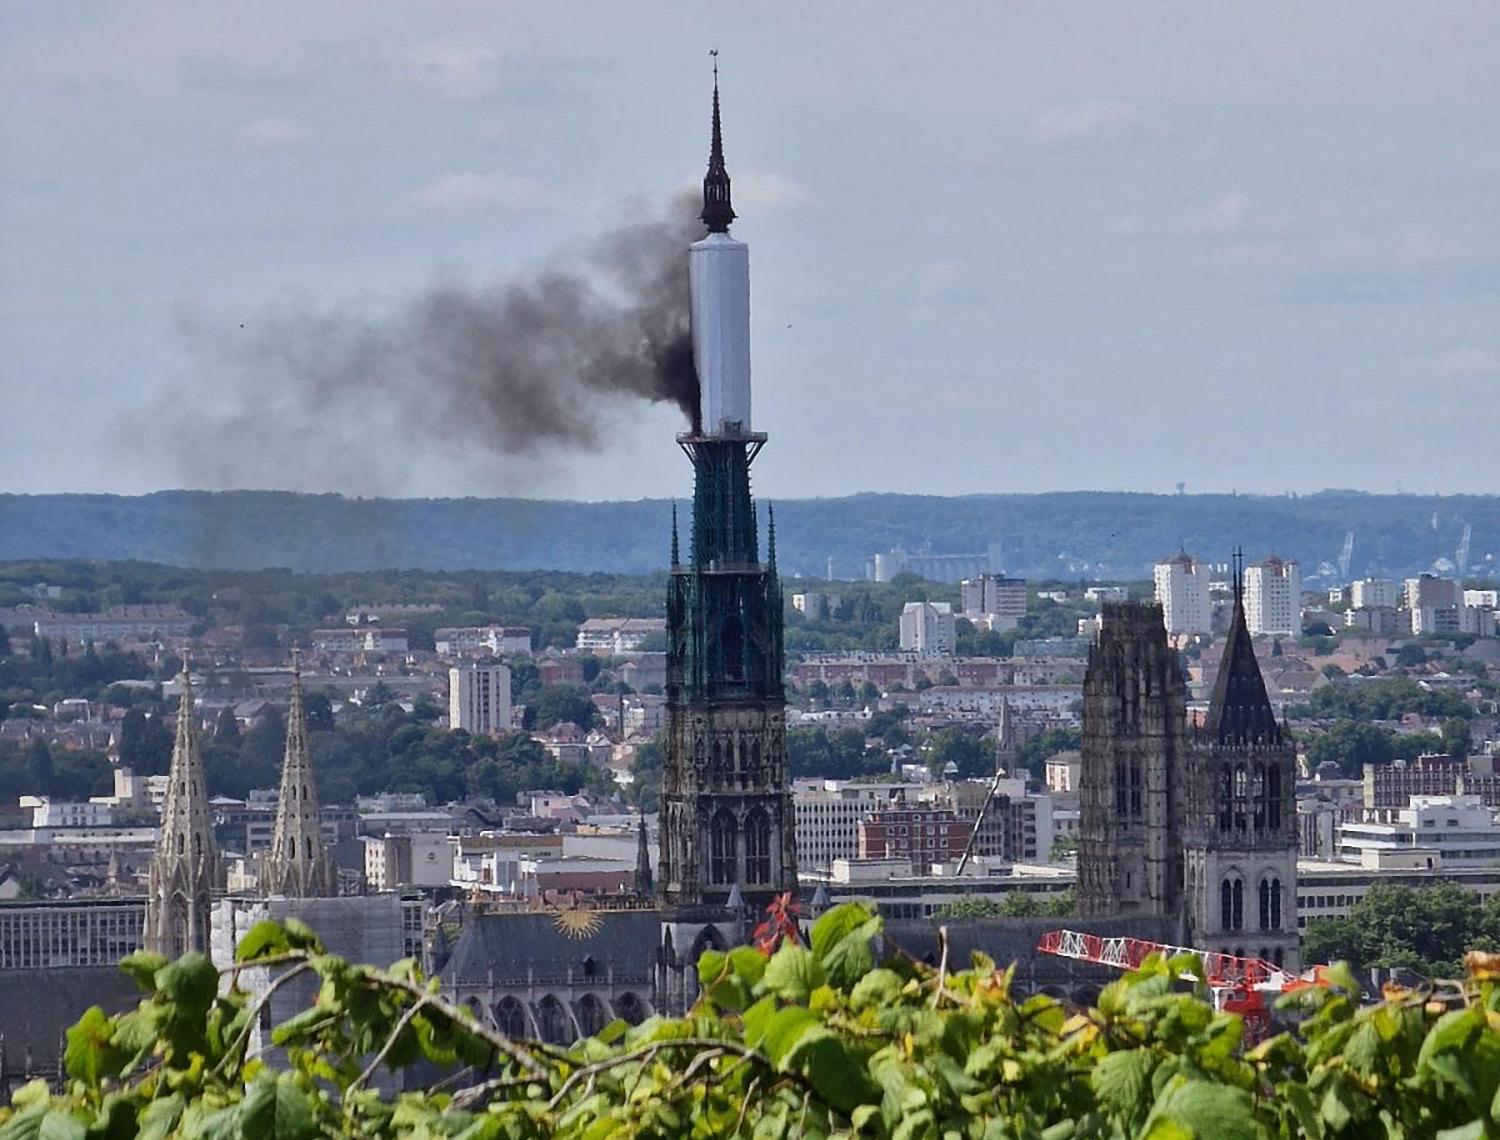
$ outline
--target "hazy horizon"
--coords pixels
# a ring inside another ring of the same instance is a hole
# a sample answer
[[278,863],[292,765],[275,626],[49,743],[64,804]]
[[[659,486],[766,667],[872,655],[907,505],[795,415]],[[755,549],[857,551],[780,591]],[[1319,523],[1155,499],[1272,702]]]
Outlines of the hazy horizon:
[[1072,6],[772,4],[719,11],[654,4],[499,8],[473,0],[418,7],[387,0],[198,10],[163,1],[79,7],[19,0],[0,9],[0,156],[9,177],[0,189],[0,328],[8,429],[0,485],[17,493],[143,493],[171,486],[251,486],[365,497],[685,498],[692,491],[673,409],[609,397],[587,408],[599,425],[584,445],[496,454],[446,406],[413,420],[419,388],[394,401],[322,385],[331,365],[406,383],[392,334],[416,300],[442,290],[486,292],[557,266],[583,267],[603,235],[651,213],[701,176],[707,145],[709,47],[722,53],[726,143],[741,237],[751,243],[756,425],[772,438],[756,467],[756,493],[771,498],[1104,491],[1275,494],[1332,487],[1407,494],[1490,493],[1486,448],[1499,426],[1500,125],[1495,119],[1500,8],[1469,2],[1426,11],[1392,3],[1174,4],[1139,12],[1100,2]]

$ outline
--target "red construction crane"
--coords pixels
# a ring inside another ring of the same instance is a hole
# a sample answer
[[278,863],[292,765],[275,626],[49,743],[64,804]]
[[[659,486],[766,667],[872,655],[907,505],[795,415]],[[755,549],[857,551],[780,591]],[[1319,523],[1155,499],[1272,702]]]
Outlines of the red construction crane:
[[[1244,1021],[1246,1043],[1255,1043],[1269,1034],[1270,1010],[1266,997],[1314,985],[1325,985],[1321,966],[1299,976],[1291,974],[1275,963],[1259,958],[1250,958],[1122,936],[1105,936],[1070,930],[1055,930],[1044,933],[1037,947],[1040,952],[1126,970],[1136,969],[1153,953],[1169,958],[1190,953],[1201,960],[1204,982],[1209,986],[1217,1009],[1240,1014]],[[1184,971],[1184,979],[1196,979],[1196,975]]]

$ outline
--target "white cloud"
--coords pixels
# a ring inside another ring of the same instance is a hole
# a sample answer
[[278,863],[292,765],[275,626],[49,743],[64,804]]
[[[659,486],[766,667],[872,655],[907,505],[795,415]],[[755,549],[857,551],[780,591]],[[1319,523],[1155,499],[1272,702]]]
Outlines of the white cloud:
[[429,209],[451,213],[459,213],[486,207],[523,208],[536,204],[543,197],[543,187],[533,180],[496,172],[486,173],[467,171],[446,174],[419,188],[414,195],[415,202]]
[[1487,376],[1500,374],[1500,352],[1471,346],[1460,346],[1448,350],[1439,355],[1435,361],[1436,369],[1439,373],[1450,376]]
[[1127,102],[1108,100],[1095,100],[1077,104],[1052,107],[1040,113],[1033,124],[1033,133],[1040,141],[1048,143],[1069,142],[1104,137],[1114,137],[1130,133],[1145,126],[1135,106]]
[[498,79],[498,55],[487,47],[448,40],[428,41],[412,49],[406,56],[407,74],[415,84],[443,98],[465,101],[481,98],[493,89]]
[[296,145],[306,140],[310,134],[307,128],[296,121],[274,116],[267,116],[251,121],[240,128],[236,137],[240,146],[261,149],[273,149]]

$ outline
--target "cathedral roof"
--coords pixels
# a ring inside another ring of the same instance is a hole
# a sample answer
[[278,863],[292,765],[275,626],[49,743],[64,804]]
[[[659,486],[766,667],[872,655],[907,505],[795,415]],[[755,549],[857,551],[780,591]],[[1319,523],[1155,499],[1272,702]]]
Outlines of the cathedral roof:
[[1211,738],[1220,745],[1281,744],[1281,730],[1271,706],[1245,618],[1242,589],[1237,577],[1235,588],[1235,600],[1227,642],[1214,687],[1206,727]]
[[539,981],[563,978],[571,968],[575,979],[582,980],[590,968],[601,982],[612,972],[617,980],[650,978],[661,936],[661,914],[655,909],[614,911],[570,910],[476,915],[466,923],[451,958],[440,973],[445,985],[486,985],[492,976],[496,985],[524,983],[530,973]]

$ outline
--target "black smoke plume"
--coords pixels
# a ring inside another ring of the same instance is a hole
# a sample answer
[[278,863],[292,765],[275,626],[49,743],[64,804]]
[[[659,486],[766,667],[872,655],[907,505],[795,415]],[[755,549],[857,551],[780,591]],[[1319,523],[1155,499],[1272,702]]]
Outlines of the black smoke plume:
[[703,233],[693,202],[684,195],[663,211],[610,232],[577,255],[517,279],[490,285],[443,283],[378,316],[355,310],[266,314],[237,326],[195,321],[187,331],[194,360],[196,398],[172,400],[171,444],[192,484],[214,486],[281,485],[400,490],[398,473],[368,478],[385,432],[398,433],[406,455],[488,454],[503,461],[596,447],[636,400],[675,404],[696,428],[700,392],[691,348],[686,247]]

